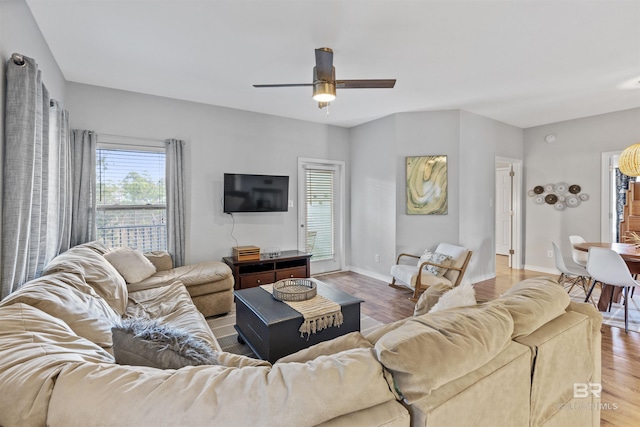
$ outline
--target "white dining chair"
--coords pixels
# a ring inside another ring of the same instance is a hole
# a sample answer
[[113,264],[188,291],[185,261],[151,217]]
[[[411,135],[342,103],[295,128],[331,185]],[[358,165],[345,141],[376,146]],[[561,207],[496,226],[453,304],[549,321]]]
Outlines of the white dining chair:
[[575,263],[584,267],[586,267],[588,257],[588,253],[584,251],[577,250],[574,246],[575,244],[584,243],[586,242],[582,236],[576,235],[570,235],[569,238],[571,244],[572,254],[572,258]]
[[[589,282],[589,275],[585,267],[576,264],[569,260],[565,260],[563,256],[560,248],[556,243],[552,241],[554,257],[556,267],[561,273],[558,279],[558,283],[561,284],[569,294],[576,284],[580,285],[583,289],[586,295],[588,291],[587,286]],[[571,286],[567,289],[567,283]]]
[[[628,298],[630,288],[640,285],[640,283],[633,278],[626,263],[620,255],[613,250],[607,248],[591,247],[588,254],[587,270],[592,279],[592,284],[587,294],[585,302],[589,299],[594,288],[598,282],[604,285],[609,285],[623,288],[624,296],[625,331],[628,332]],[[613,298],[613,293],[612,291],[608,309],[610,311]]]

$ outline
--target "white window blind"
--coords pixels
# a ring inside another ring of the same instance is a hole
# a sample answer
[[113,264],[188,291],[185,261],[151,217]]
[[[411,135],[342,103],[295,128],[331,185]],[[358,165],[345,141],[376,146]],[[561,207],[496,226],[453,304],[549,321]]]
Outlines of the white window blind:
[[158,250],[166,250],[166,200],[165,177],[165,152],[99,148],[96,154],[97,168],[96,166],[97,224],[98,238],[108,246],[118,247],[123,246],[132,247],[144,252]]
[[313,254],[312,260],[316,261],[334,258],[334,251],[335,232],[334,215],[335,204],[334,197],[334,170],[322,170],[306,169],[306,205],[307,251]]

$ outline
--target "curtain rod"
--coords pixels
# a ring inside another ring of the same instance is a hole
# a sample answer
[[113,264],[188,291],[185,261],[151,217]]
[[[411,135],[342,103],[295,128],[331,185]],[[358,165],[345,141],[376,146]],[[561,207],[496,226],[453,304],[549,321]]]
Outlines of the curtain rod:
[[119,135],[102,133],[96,133],[97,136],[109,137],[133,140],[138,140],[152,142],[159,142],[164,143],[167,141],[165,140],[155,139],[149,138],[130,136]]

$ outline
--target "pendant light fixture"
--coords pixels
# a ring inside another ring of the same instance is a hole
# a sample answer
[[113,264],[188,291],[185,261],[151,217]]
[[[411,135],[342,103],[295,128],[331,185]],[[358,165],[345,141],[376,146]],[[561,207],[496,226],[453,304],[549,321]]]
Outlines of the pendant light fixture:
[[625,175],[633,177],[640,176],[640,143],[637,143],[626,148],[621,154],[618,161],[618,166],[620,171]]

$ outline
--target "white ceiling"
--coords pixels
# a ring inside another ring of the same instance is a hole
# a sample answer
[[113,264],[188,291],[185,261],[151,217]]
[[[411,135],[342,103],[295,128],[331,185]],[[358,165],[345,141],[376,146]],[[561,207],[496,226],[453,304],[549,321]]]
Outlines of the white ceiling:
[[[399,112],[462,109],[523,128],[636,107],[640,105],[640,0],[468,0],[414,1],[242,0],[139,0],[135,1],[97,0],[26,0],[67,81],[144,93],[347,127]],[[337,99],[331,105],[328,116],[311,100],[311,88],[255,89],[251,84],[311,82],[315,47],[332,47],[337,79],[397,78],[395,89],[338,89]]]

